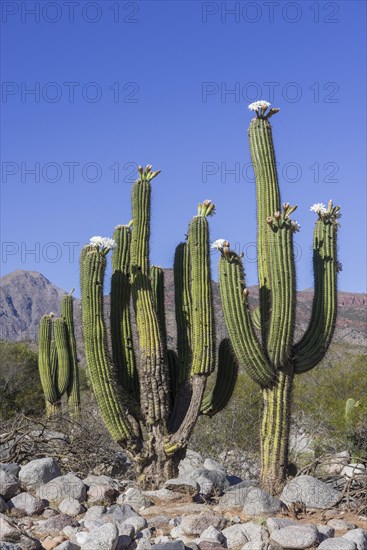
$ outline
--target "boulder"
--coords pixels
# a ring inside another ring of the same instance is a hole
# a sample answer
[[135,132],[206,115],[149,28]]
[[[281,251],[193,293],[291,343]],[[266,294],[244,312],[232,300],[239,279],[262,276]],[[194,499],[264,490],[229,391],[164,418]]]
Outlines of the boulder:
[[180,462],[179,467],[179,477],[191,472],[193,469],[202,467],[204,462],[203,457],[198,453],[189,449],[188,448],[185,458]]
[[43,458],[30,461],[29,463],[21,467],[19,474],[19,479],[26,488],[28,490],[37,490],[40,486],[44,485],[61,475],[61,471],[57,461],[53,458]]
[[354,542],[357,548],[357,550],[367,550],[367,530],[361,529],[357,528],[359,529],[353,529],[344,534],[342,538],[346,539],[346,540]]
[[227,471],[225,467],[214,459],[206,458],[203,465],[203,468],[209,470],[220,471],[227,475]]
[[21,468],[21,466],[17,463],[0,463],[0,470],[2,470],[16,477],[18,477],[19,472]]
[[341,472],[341,475],[347,478],[353,478],[351,477],[366,475],[366,469],[364,465],[365,464],[360,464],[354,463],[356,464],[349,464],[346,466],[344,466]]
[[354,529],[356,526],[352,523],[346,520],[335,518],[336,519],[332,519],[327,522],[327,525],[333,527],[335,531],[336,530],[347,530]]
[[224,490],[230,486],[230,485],[226,477],[225,471],[217,470],[208,470],[204,468],[196,468],[184,477],[186,479],[193,482],[198,484],[199,488],[199,493],[206,497],[209,497],[213,495],[218,495],[224,492]]
[[63,500],[68,498],[71,499],[75,499],[81,502],[85,501],[87,493],[85,484],[78,477],[71,473],[61,476],[55,478],[40,487],[37,492],[39,498],[45,499],[48,501],[59,503]]
[[77,521],[69,516],[64,514],[60,514],[46,520],[40,521],[34,528],[34,533],[37,535],[43,535],[56,536],[60,534],[66,526],[76,527],[79,525]]
[[29,516],[42,514],[45,508],[45,503],[41,500],[37,500],[34,496],[27,492],[24,492],[17,495],[10,500],[8,504],[10,508],[14,508],[18,510],[22,510]]
[[334,537],[335,533],[335,528],[329,525],[317,525],[317,527],[319,534],[319,542],[321,542],[329,538],[330,538]]
[[9,500],[13,497],[18,493],[20,489],[20,485],[18,479],[13,475],[9,473],[4,470],[0,470],[0,496],[2,496],[5,501]]
[[183,517],[181,522],[179,526],[186,535],[199,535],[209,527],[214,527],[220,530],[227,524],[227,520],[220,515],[212,512],[206,512],[198,514],[191,514]]
[[280,512],[283,506],[282,502],[265,491],[259,488],[253,488],[248,494],[244,502],[243,511],[246,515],[253,516],[265,514],[274,514]]
[[112,523],[108,523],[95,530],[87,536],[84,542],[81,547],[81,550],[115,550],[117,543],[119,534],[117,526]]
[[247,497],[251,490],[256,486],[246,482],[242,482],[238,484],[233,486],[232,486],[225,490],[223,496],[219,500],[218,506],[223,509],[238,508],[243,508]]
[[257,523],[251,522],[247,522],[242,524],[242,528],[245,535],[249,542],[256,541],[267,542],[269,538],[266,528]]
[[285,518],[268,518],[266,523],[270,534],[274,531],[279,529],[293,525],[297,525],[298,523],[297,521]]
[[116,496],[117,492],[117,484],[110,476],[102,475],[98,476],[94,475],[90,475],[82,481],[88,488],[87,497],[88,495],[88,502],[96,502],[105,500],[110,501]]
[[333,507],[340,500],[340,493],[325,483],[308,475],[303,475],[292,480],[286,485],[280,497],[283,502],[289,506],[295,502],[302,502],[307,508],[322,509]]
[[79,501],[73,498],[68,498],[61,501],[58,507],[61,513],[70,516],[75,517],[82,513],[82,512],[86,510],[84,508]]
[[156,544],[151,545],[152,550],[185,550],[185,544],[181,541],[169,541],[165,542],[161,542]]
[[283,547],[289,549],[298,549],[300,550],[312,547],[318,542],[318,531],[316,527],[310,524],[310,525],[294,525],[274,530],[271,535],[271,539]]
[[188,495],[196,495],[199,491],[199,486],[197,482],[183,477],[177,477],[179,478],[171,479],[166,481],[164,487],[168,490],[178,493]]
[[213,541],[218,542],[221,544],[225,541],[225,537],[224,536],[217,528],[212,525],[211,525],[202,532],[200,536],[200,541]]
[[238,548],[248,542],[248,540],[244,532],[242,524],[237,524],[228,527],[222,530],[222,534],[223,534],[226,540],[226,545],[228,549]]
[[[146,519],[142,517],[128,504],[111,506],[101,518],[105,522],[111,522],[117,525],[120,535],[126,535],[130,536],[131,533],[135,535],[144,529],[148,526]],[[131,527],[133,527],[133,531],[131,531]]]
[[147,508],[153,505],[154,503],[138,489],[132,487],[127,489],[125,493],[119,496],[116,502],[118,504],[123,504],[125,503],[130,505],[134,510],[138,510],[143,508]]
[[70,541],[65,541],[63,542],[57,546],[56,546],[54,550],[80,550],[80,548],[77,544],[73,543]]
[[341,537],[335,537],[337,538],[332,538],[325,540],[318,546],[318,550],[357,550],[357,548],[354,542],[348,540]]

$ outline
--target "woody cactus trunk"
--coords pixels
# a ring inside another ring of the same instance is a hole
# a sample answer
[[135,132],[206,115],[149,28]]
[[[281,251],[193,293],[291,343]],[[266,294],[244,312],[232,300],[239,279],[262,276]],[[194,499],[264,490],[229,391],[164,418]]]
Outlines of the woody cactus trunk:
[[[214,213],[214,204],[207,200],[199,205],[198,213],[189,224],[187,241],[178,245],[175,255],[174,273],[177,331],[177,350],[167,349],[164,302],[164,272],[161,267],[150,266],[149,251],[151,206],[151,180],[160,172],[153,172],[149,164],[144,170],[139,166],[139,177],[132,188],[132,223],[115,227],[113,239],[93,237],[90,244],[83,248],[81,256],[82,321],[87,363],[91,383],[104,421],[111,435],[126,451],[135,464],[140,483],[144,486],[157,486],[164,480],[177,475],[179,461],[184,457],[189,438],[200,414],[212,415],[225,406],[231,395],[237,373],[237,363],[228,340],[224,340],[219,347],[217,377],[213,391],[204,396],[207,379],[215,367],[215,337],[210,268],[209,229],[207,217]],[[107,253],[113,248],[110,313],[111,355],[108,348],[109,339],[104,317],[103,287]],[[133,341],[130,302],[132,302],[137,332],[137,342]]]
[[279,493],[286,480],[292,394],[294,377],[315,367],[324,356],[332,339],[336,320],[338,263],[336,257],[336,244],[339,210],[330,200],[327,208],[321,203],[310,208],[317,213],[313,242],[314,292],[311,318],[306,332],[299,342],[294,342],[296,299],[296,281],[293,236],[300,228],[297,222],[290,219],[290,214],[297,208],[287,203],[281,204],[271,126],[268,119],[280,109],[270,109],[267,102],[260,101],[249,106],[256,112],[248,131],[252,161],[256,179],[257,217],[257,239],[259,294],[259,308],[250,312],[244,271],[241,257],[231,250],[229,242],[222,239],[213,244],[222,252],[219,267],[220,292],[226,323],[235,354],[240,365],[244,367],[252,379],[259,384],[263,398],[263,405],[260,440],[261,444],[261,485],[272,494]]
[[68,408],[71,415],[78,415],[80,411],[80,395],[76,345],[74,330],[72,291],[63,297],[61,308],[61,318],[54,318],[53,312],[43,316],[40,321],[39,328],[39,356],[38,361],[41,384],[45,395],[46,413],[49,417],[61,411],[61,399],[63,395],[67,395]]

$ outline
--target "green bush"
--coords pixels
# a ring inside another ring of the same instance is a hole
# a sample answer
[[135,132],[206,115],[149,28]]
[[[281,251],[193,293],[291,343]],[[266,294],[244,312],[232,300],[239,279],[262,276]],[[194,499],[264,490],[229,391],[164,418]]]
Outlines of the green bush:
[[38,371],[38,360],[37,353],[31,349],[27,343],[20,343],[14,342],[0,341],[0,400],[1,416],[2,420],[6,420],[20,412],[28,415],[37,416],[44,414],[44,399]]

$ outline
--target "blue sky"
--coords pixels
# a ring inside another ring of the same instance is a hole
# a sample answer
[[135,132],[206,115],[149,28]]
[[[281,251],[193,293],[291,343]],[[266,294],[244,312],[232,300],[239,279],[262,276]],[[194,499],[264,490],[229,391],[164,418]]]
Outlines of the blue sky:
[[[244,253],[248,285],[256,284],[256,215],[255,192],[246,131],[252,115],[246,106],[255,99],[267,99],[282,111],[272,119],[282,199],[300,205],[295,216],[302,228],[296,239],[298,289],[313,286],[311,247],[314,216],[308,209],[314,202],[327,202],[329,197],[342,206],[339,257],[343,265],[339,289],[360,292],[365,291],[366,284],[365,61],[365,3],[361,1],[313,2],[230,2],[170,1],[30,2],[2,1],[2,174],[1,185],[2,213],[2,276],[16,269],[38,270],[62,289],[78,286],[78,257],[81,246],[93,235],[111,235],[115,225],[130,221],[130,190],[136,163],[150,164],[163,172],[153,183],[151,261],[160,266],[171,267],[175,246],[184,236],[190,218],[196,213],[197,203],[209,197],[217,204],[217,215],[210,220],[212,239],[227,238]],[[213,255],[213,276],[216,272],[217,257]]]

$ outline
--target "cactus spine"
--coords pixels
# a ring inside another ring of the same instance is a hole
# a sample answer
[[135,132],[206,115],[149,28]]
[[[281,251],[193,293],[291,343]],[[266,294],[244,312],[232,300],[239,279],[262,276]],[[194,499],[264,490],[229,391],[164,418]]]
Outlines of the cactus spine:
[[45,315],[41,318],[39,326],[39,371],[46,402],[46,412],[49,417],[60,411],[61,397],[67,393],[69,413],[73,415],[79,414],[80,408],[80,397],[76,345],[74,332],[72,292],[64,297],[61,305],[62,313],[61,318],[55,318],[52,322],[53,314]]
[[[177,351],[167,348],[164,300],[164,270],[150,265],[149,250],[151,206],[151,180],[160,172],[152,172],[149,164],[144,170],[139,166],[139,176],[132,189],[133,224],[116,227],[112,240],[98,237],[92,238],[81,254],[82,319],[87,362],[93,389],[105,423],[112,437],[122,445],[135,463],[140,482],[147,486],[158,485],[163,479],[176,474],[179,460],[184,456],[189,437],[200,414],[212,415],[226,405],[232,393],[237,371],[237,364],[228,340],[219,347],[219,363],[216,385],[212,393],[204,397],[207,378],[215,367],[214,321],[211,286],[208,216],[213,213],[214,207],[210,200],[201,203],[197,214],[190,223],[187,243],[180,243],[176,249],[174,269],[176,319],[178,332]],[[103,286],[107,252],[112,248],[111,323],[112,358],[109,353],[107,333],[103,312]],[[132,300],[140,354],[134,352],[132,336],[132,320],[130,316],[130,300]]]
[[[245,277],[241,257],[230,250],[229,243],[223,240],[217,241],[221,256],[219,264],[220,291],[225,318],[230,338],[238,361],[247,371],[251,378],[260,385],[263,397],[263,407],[260,440],[261,444],[261,485],[274,494],[280,491],[286,479],[291,408],[292,389],[294,376],[315,367],[324,356],[332,339],[336,320],[336,282],[338,267],[336,256],[336,244],[339,210],[330,200],[327,209],[322,203],[311,208],[319,215],[314,228],[313,257],[315,288],[311,319],[305,334],[298,343],[294,342],[296,294],[296,280],[293,241],[294,232],[299,230],[298,224],[290,219],[290,214],[297,208],[286,203],[281,204],[271,126],[268,119],[280,109],[270,109],[266,115],[269,103],[260,100],[249,107],[257,113],[249,128],[249,143],[256,180],[258,272],[259,288],[259,310],[250,311],[247,301],[248,291],[245,286]],[[260,328],[259,338],[255,331]]]

